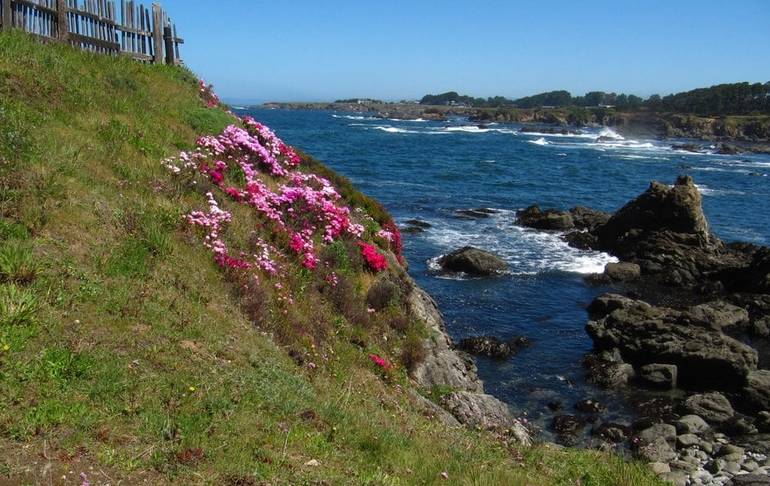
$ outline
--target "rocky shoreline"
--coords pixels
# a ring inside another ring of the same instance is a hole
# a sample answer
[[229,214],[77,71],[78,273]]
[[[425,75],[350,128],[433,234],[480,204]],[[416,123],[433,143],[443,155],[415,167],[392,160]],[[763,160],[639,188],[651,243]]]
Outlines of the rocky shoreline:
[[[770,249],[742,243],[726,244],[711,233],[701,205],[701,196],[691,177],[680,177],[672,187],[654,181],[647,191],[612,215],[580,207],[567,211],[528,208],[519,213],[519,224],[537,229],[564,232],[563,238],[573,246],[603,251],[618,257],[620,263],[608,265],[603,274],[590,277],[588,282],[612,285],[624,294],[604,294],[588,306],[589,320],[586,330],[594,342],[594,352],[585,358],[588,378],[607,388],[634,387],[678,392],[664,408],[654,408],[630,424],[601,424],[593,428],[610,443],[627,447],[673,484],[770,484],[770,371],[763,369],[769,358],[757,344],[770,336]],[[576,433],[588,424],[581,416],[561,415],[554,417],[553,428],[564,437]]]

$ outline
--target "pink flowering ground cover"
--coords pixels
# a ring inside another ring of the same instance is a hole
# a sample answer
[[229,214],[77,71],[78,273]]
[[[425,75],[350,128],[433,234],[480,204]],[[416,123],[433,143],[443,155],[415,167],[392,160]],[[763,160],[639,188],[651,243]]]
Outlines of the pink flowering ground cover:
[[[194,150],[185,152],[162,162],[172,174],[198,187],[206,187],[206,207],[189,213],[185,217],[188,224],[203,231],[203,245],[211,250],[218,265],[227,269],[250,271],[256,276],[280,277],[284,266],[294,258],[307,270],[316,270],[319,265],[319,252],[324,246],[343,240],[354,242],[359,246],[366,268],[375,273],[387,270],[388,260],[375,244],[366,241],[364,219],[373,220],[358,210],[355,215],[329,180],[303,170],[301,157],[269,128],[250,117],[245,117],[216,136],[203,136],[198,139]],[[224,201],[249,208],[255,216],[260,237],[250,245],[250,251],[232,248],[225,237],[227,226],[232,223],[232,213],[220,207]],[[401,259],[401,236],[394,223],[390,222],[368,236],[396,254]],[[208,107],[216,106],[218,100],[203,82],[200,93]],[[325,279],[329,282],[337,282],[334,276]]]

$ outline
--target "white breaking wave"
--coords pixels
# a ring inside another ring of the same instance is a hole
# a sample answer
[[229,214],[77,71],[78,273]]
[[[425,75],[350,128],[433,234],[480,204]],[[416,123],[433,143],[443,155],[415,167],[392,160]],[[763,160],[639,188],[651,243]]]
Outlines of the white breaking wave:
[[357,120],[378,120],[379,118],[368,116],[364,116],[344,115],[340,115],[332,114],[333,119],[334,118],[342,119]]
[[409,134],[418,134],[423,132],[410,130],[389,126],[374,126],[366,129],[372,128],[371,129],[383,131],[388,133]]
[[701,184],[695,184],[695,186],[698,190],[703,196],[709,196],[732,195],[744,195],[745,193],[741,191],[736,190],[724,189],[713,189],[705,185]]
[[538,139],[533,141],[531,140],[528,142],[537,145],[543,146],[550,145],[550,141],[549,143],[544,137],[543,139],[542,137]]
[[[561,239],[561,234],[557,233],[536,231],[513,225],[515,218],[515,211],[500,210],[487,219],[468,222],[438,222],[422,235],[446,253],[469,245],[497,254],[510,265],[509,273],[515,275],[533,275],[548,271],[559,271],[583,274],[601,273],[607,263],[619,261],[607,253],[581,250],[571,247]],[[428,261],[428,266],[433,270],[439,270],[438,263],[439,256]]]
[[600,137],[612,138],[613,139],[620,140],[624,140],[626,139],[615,131],[608,127],[604,127],[599,134]]
[[595,140],[598,136],[594,133],[557,133],[535,132],[525,132],[519,131],[515,133],[526,136],[539,137],[567,138],[579,138]]

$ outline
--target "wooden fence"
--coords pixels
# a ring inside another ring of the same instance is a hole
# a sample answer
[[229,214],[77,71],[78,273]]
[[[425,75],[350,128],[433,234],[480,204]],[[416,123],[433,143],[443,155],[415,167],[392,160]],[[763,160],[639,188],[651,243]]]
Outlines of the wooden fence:
[[160,5],[153,3],[151,9],[132,0],[120,0],[117,6],[115,0],[0,0],[2,15],[0,24],[3,30],[14,28],[21,29],[44,39],[65,42],[89,51],[114,55],[123,54],[144,62],[176,64],[181,62],[180,47],[184,42],[177,34],[176,27]]

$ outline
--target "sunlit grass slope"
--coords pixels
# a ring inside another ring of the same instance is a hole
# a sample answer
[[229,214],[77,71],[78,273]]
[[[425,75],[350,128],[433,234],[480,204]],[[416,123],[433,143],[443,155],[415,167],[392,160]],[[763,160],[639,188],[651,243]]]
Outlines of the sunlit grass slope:
[[[197,232],[184,222],[183,215],[201,207],[201,193],[176,183],[160,161],[192,147],[198,135],[218,133],[235,120],[223,110],[204,106],[194,77],[184,69],[139,64],[126,59],[91,55],[58,45],[42,45],[18,32],[0,35],[0,484],[80,484],[82,472],[91,484],[512,484],[654,484],[642,467],[594,452],[560,451],[552,447],[518,449],[485,432],[451,429],[415,411],[409,400],[405,367],[420,354],[415,348],[424,330],[395,302],[368,318],[366,296],[374,276],[364,270],[350,245],[334,245],[325,257],[338,268],[345,294],[321,292],[313,274],[296,264],[290,280],[295,303],[290,314],[277,313],[269,292],[256,299],[240,292],[230,275],[216,265]],[[335,180],[351,205],[365,208],[379,223],[389,218],[377,205],[317,163],[306,161],[305,170],[321,171]],[[232,238],[255,226],[251,213],[233,207]],[[385,374],[368,357],[375,352],[397,363],[394,371]]]

